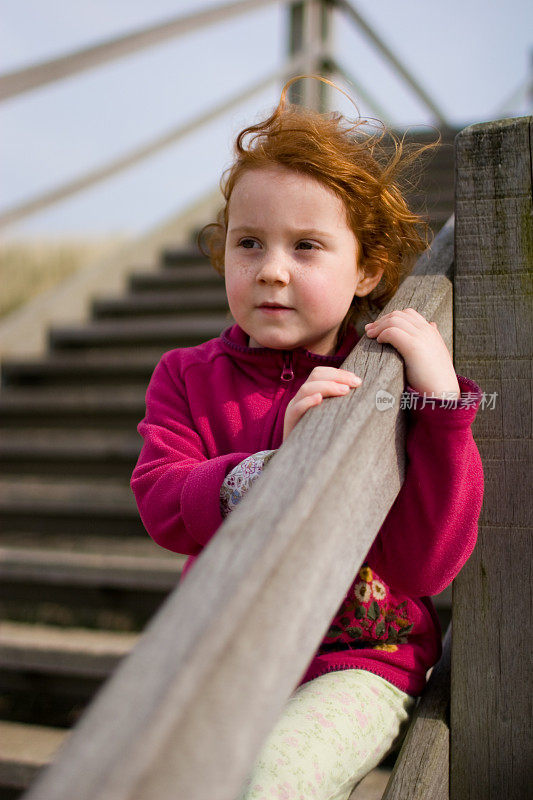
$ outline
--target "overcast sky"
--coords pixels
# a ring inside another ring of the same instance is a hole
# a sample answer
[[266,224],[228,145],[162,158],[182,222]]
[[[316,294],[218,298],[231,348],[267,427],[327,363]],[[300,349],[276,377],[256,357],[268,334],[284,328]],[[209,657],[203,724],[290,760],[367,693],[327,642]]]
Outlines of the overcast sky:
[[[9,100],[0,106],[0,210],[4,210],[102,165],[143,144],[266,76],[283,62],[286,42],[285,11],[280,3],[166,43]],[[354,0],[354,5],[417,78],[451,122],[461,127],[471,123],[532,112],[521,96],[506,107],[505,103],[525,81],[531,69],[533,41],[533,3],[523,0],[492,1],[485,0]],[[239,129],[270,113],[279,98],[280,83],[142,164],[3,230],[2,238],[33,236],[136,234],[149,229],[215,186],[231,159],[232,140]],[[186,12],[224,4],[226,0],[5,0],[0,0],[0,73],[4,73],[169,19]],[[334,43],[337,58],[378,101],[392,123],[413,125],[433,122],[431,115],[398,79],[348,19],[335,14]],[[335,92],[335,108],[352,117],[355,111],[341,93]],[[338,82],[357,102],[362,114],[373,114],[354,89]]]

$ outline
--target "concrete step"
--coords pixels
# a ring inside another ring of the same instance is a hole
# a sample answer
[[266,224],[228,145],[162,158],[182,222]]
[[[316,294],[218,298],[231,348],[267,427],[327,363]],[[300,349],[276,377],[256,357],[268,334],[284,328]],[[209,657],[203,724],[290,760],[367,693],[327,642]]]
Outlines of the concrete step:
[[[4,619],[17,622],[120,631],[135,632],[143,629],[174,587],[178,584],[186,557],[175,553],[171,559],[154,555],[151,547],[149,556],[137,552],[120,552],[117,545],[113,553],[101,546],[100,552],[91,552],[69,549],[48,546],[32,547],[4,543],[2,537],[0,548],[0,616]],[[148,539],[141,542],[146,546],[153,543]]]
[[[44,726],[28,725],[12,722],[0,721],[0,793],[7,789],[16,790],[23,790],[29,787],[41,769],[52,761],[61,745],[68,736],[68,732],[63,730]],[[15,797],[14,793],[9,797]]]
[[52,626],[28,625],[3,621],[0,624],[0,668],[23,670],[47,673],[93,677],[107,677],[123,657],[128,654],[139,638],[139,634],[123,633],[72,628],[64,629]]
[[0,440],[0,468],[3,474],[45,474],[49,476],[62,476],[69,478],[85,476],[100,477],[106,476],[128,480],[136,463],[142,444],[142,439],[136,432],[85,430],[75,430],[25,429],[21,428],[4,431]]
[[11,530],[54,532],[66,532],[74,530],[78,534],[143,536],[147,535],[140,519],[134,497],[128,483],[109,480],[64,480],[41,477],[20,476],[0,479],[0,527]]
[[125,387],[133,385],[145,390],[154,368],[165,350],[162,347],[135,349],[130,352],[119,351],[112,348],[100,349],[82,349],[73,354],[68,351],[54,353],[42,358],[4,361],[2,365],[2,381],[4,388],[23,386],[78,386],[118,384]]
[[64,628],[48,625],[17,623],[3,620],[0,624],[0,707],[2,717],[8,721],[67,728],[76,723],[98,689],[139,639],[139,633],[121,632],[70,627]]
[[100,319],[172,315],[179,317],[199,313],[226,312],[228,308],[226,293],[223,286],[215,286],[202,289],[184,289],[180,291],[158,292],[143,294],[132,294],[119,298],[103,298],[93,302],[93,318]]
[[111,386],[103,387],[94,386],[70,387],[59,392],[56,387],[16,389],[7,389],[0,394],[0,429],[19,427],[29,428],[95,428],[133,431],[146,412],[145,401],[146,385],[118,387]]
[[52,351],[87,347],[94,348],[120,347],[126,349],[141,346],[161,346],[167,349],[192,346],[202,343],[212,338],[218,337],[222,330],[233,323],[224,312],[180,318],[171,316],[151,319],[117,320],[96,321],[81,326],[55,327],[49,331],[49,346]]
[[197,247],[192,247],[188,248],[184,247],[175,248],[171,247],[165,247],[160,254],[160,262],[163,267],[174,267],[185,268],[189,267],[193,268],[204,265],[209,265],[209,261],[207,257],[202,254]]
[[186,556],[173,553],[158,546],[146,535],[142,537],[101,536],[75,533],[44,532],[40,529],[34,532],[5,530],[0,535],[0,618],[26,623],[132,632],[142,630],[179,580]]
[[148,535],[141,537],[126,537],[107,535],[81,535],[74,531],[60,533],[56,532],[45,533],[39,530],[12,530],[4,527],[0,533],[0,547],[13,549],[36,550],[45,550],[52,553],[56,552],[96,556],[106,555],[122,557],[126,556],[143,560],[156,560],[175,564],[184,562],[187,557],[170,551],[157,545]]
[[173,290],[177,291],[189,288],[200,289],[210,287],[224,286],[224,278],[218,274],[210,264],[208,263],[192,267],[185,266],[177,267],[168,267],[164,270],[142,271],[135,272],[130,275],[128,282],[128,290],[133,293],[147,293],[157,291]]
[[[68,736],[68,731],[55,728],[9,722],[0,722],[0,786],[24,789],[29,787],[41,769],[53,760],[59,749]],[[390,775],[391,769],[380,766],[367,775],[351,794],[349,800],[380,800]]]
[[138,634],[103,631],[94,631],[78,628],[63,629],[58,627],[39,625],[31,625],[2,621],[0,625],[0,670],[9,670],[38,672],[94,678],[106,678],[114,669],[122,658],[128,654],[139,638]]
[[104,552],[96,553],[73,551],[68,549],[15,547],[0,543],[0,580],[14,584],[31,582],[35,584],[70,585],[127,589],[136,591],[153,590],[168,592],[177,585],[186,556],[175,554],[173,558],[168,558]]

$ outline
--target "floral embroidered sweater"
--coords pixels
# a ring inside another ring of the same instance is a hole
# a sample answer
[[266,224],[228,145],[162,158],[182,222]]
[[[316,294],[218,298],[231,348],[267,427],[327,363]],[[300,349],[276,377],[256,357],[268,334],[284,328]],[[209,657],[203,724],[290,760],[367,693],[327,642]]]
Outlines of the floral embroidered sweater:
[[[430,596],[442,592],[458,574],[474,548],[484,489],[482,462],[470,428],[483,396],[480,387],[468,378],[457,376],[461,392],[461,401],[425,400],[412,387],[406,386],[407,407],[406,470],[403,485],[363,563],[298,685],[329,671],[359,667],[376,673],[414,697],[424,689],[427,671],[440,659],[442,630]],[[174,349],[164,354],[153,372],[146,395],[146,413],[137,428],[144,442],[130,482],[143,524],[154,541],[172,551],[189,555],[182,574],[182,580],[241,495],[234,495],[236,468],[252,456],[273,456],[282,443],[286,407],[317,364],[339,367],[358,341],[358,334],[351,325],[335,355],[317,355],[301,347],[289,351],[248,347],[248,335],[235,323],[217,337],[194,347]]]

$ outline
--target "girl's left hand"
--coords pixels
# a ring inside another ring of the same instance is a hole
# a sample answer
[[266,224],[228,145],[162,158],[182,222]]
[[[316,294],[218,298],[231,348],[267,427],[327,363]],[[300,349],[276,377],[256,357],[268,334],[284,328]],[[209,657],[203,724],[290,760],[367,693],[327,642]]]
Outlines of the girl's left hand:
[[380,344],[389,343],[397,350],[404,359],[406,367],[406,378],[409,385],[418,392],[445,398],[460,397],[460,389],[451,356],[438,330],[435,322],[429,322],[413,308],[397,310],[383,316],[365,326],[365,332],[368,337],[375,338]]

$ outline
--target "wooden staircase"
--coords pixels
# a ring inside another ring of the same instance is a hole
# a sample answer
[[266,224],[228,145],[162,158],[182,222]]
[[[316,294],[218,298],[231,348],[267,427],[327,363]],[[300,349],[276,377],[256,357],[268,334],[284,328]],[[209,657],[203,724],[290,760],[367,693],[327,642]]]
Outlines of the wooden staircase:
[[[178,581],[185,557],[165,551],[151,541],[143,527],[128,483],[142,443],[135,429],[145,412],[144,397],[152,371],[163,352],[177,347],[192,346],[216,336],[233,321],[227,307],[223,280],[192,246],[190,250],[162,252],[160,270],[148,273],[132,271],[125,297],[94,301],[91,321],[84,326],[53,328],[49,335],[49,350],[45,358],[3,362],[0,401],[0,578],[0,798],[17,798],[52,755],[119,660],[130,650],[144,626]],[[435,158],[418,195],[424,198],[435,232],[453,211],[453,135],[450,131],[447,144]],[[395,758],[391,758],[352,794],[354,798],[378,797]],[[448,589],[436,602],[444,630],[449,620],[451,594]]]
[[100,685],[135,642],[139,632],[178,581],[185,557],[161,549],[149,539],[140,520],[128,482],[142,443],[135,429],[145,412],[144,397],[153,368],[164,351],[177,346],[191,346],[218,335],[230,323],[223,281],[203,258],[189,252],[164,254],[160,272],[132,274],[128,294],[120,300],[95,301],[92,321],[84,327],[52,329],[48,354],[44,359],[5,362],[2,366],[3,389],[0,395],[0,462],[3,468],[0,483],[0,616],[0,717],[0,784],[3,797],[16,797],[48,759]]

